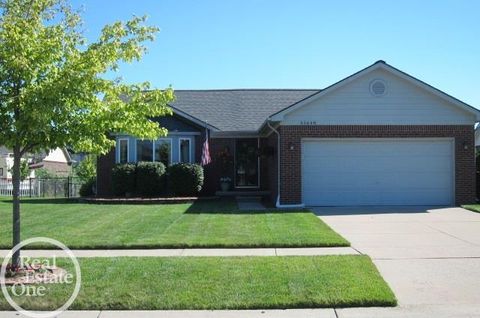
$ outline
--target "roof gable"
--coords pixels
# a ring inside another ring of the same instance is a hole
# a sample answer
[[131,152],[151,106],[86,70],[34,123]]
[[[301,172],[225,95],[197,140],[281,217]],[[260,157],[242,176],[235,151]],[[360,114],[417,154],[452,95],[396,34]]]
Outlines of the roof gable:
[[[304,107],[307,107],[316,101],[321,102],[328,96],[336,94],[346,87],[353,85],[355,82],[367,77],[368,75],[377,74],[382,72],[395,79],[400,80],[415,89],[417,96],[429,94],[432,98],[436,98],[439,102],[451,108],[453,113],[461,113],[465,116],[469,116],[476,121],[480,120],[480,111],[465,103],[405,73],[389,65],[382,61],[378,61],[372,65],[338,82],[315,94],[297,102],[290,106],[274,114],[269,118],[273,121],[284,121],[289,115],[294,113]],[[371,101],[375,104],[375,96]],[[371,76],[370,80],[376,76]],[[349,117],[349,114],[344,115]],[[368,114],[361,114],[365,116]]]

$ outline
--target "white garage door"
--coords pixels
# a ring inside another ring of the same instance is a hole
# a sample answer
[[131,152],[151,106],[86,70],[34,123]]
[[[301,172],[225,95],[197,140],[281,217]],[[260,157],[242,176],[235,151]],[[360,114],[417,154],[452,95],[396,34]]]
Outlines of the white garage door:
[[449,139],[317,139],[305,139],[302,143],[302,184],[303,202],[310,206],[390,205],[446,205],[453,204],[454,192],[454,177],[453,140]]

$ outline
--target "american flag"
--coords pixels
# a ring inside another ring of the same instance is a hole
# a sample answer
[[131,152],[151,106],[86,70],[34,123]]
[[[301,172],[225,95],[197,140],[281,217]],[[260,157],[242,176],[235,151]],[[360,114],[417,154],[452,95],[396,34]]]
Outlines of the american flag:
[[202,152],[201,165],[204,166],[209,165],[207,164],[211,163],[211,159],[209,149],[208,134],[208,130],[206,130],[206,138],[203,144]]

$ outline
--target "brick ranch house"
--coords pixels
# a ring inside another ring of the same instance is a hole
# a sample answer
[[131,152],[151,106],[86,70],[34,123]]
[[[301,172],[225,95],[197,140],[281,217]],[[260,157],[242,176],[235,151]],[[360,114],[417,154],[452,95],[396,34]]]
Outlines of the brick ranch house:
[[177,99],[171,106],[175,114],[167,118],[158,118],[159,123],[170,131],[168,136],[154,141],[143,141],[127,135],[115,134],[116,148],[98,159],[97,191],[99,196],[111,195],[111,170],[115,163],[161,160],[167,164],[178,162],[200,162],[202,145],[207,128],[210,135],[210,151],[213,162],[205,167],[205,184],[202,195],[210,195],[220,190],[220,177],[231,177],[232,183],[230,191],[265,193],[279,206],[398,205],[457,205],[475,201],[474,125],[480,120],[480,111],[455,98],[383,62],[379,61],[370,66],[322,90],[258,89],[212,90],[176,90]]

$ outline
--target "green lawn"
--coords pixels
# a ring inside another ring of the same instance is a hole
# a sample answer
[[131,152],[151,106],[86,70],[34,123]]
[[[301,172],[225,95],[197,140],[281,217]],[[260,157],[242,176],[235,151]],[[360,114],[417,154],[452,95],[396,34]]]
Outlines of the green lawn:
[[475,212],[480,213],[480,204],[472,204],[468,205],[462,205],[462,208],[464,208],[471,211]]
[[[396,298],[367,256],[297,256],[295,257],[237,257],[129,258],[106,258],[80,259],[82,274],[82,286],[80,294],[70,309],[85,310],[128,310],[181,309],[252,309],[379,306],[396,306]],[[18,301],[27,309],[46,310],[59,306],[70,294],[71,286],[49,284],[46,297],[24,297]],[[11,308],[0,294],[0,309],[7,310]],[[71,266],[63,265],[67,270],[72,270]],[[62,265],[61,258],[57,264]]]
[[[284,212],[273,211],[267,212],[246,212],[236,210],[236,204],[231,201],[200,202],[193,204],[143,205],[104,205],[86,204],[63,200],[47,200],[38,199],[23,201],[21,214],[22,224],[22,239],[39,236],[54,238],[74,249],[116,248],[162,248],[203,247],[308,247],[349,246],[348,242],[332,230],[317,217],[308,211]],[[0,201],[0,248],[11,248],[11,202],[5,199]]]

